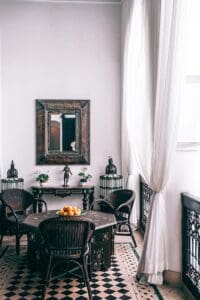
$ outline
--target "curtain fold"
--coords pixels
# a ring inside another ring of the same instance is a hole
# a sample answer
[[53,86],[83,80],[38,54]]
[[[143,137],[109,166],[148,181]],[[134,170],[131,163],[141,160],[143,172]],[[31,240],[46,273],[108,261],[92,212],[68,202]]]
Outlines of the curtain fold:
[[144,240],[144,248],[138,268],[138,278],[153,284],[162,284],[163,280],[163,271],[168,269],[168,256],[166,244],[167,230],[167,215],[165,207],[165,190],[169,177],[172,157],[175,152],[178,119],[180,108],[180,93],[183,76],[184,22],[185,22],[186,0],[133,0],[131,14],[129,18],[129,26],[130,30],[125,44],[124,59],[124,70],[126,79],[123,83],[123,122],[127,125],[122,125],[128,130],[125,134],[127,143],[129,146],[129,155],[127,159],[132,167],[144,177],[150,188],[156,192],[152,200]]
[[[143,151],[144,141],[147,146],[147,141],[141,140],[139,136],[134,134],[134,130],[131,133],[132,127],[139,128],[146,128],[147,120],[149,120],[148,113],[149,106],[145,105],[147,101],[148,87],[145,80],[143,80],[143,74],[149,74],[146,71],[146,66],[145,62],[146,50],[144,46],[145,42],[145,36],[143,32],[144,22],[143,18],[141,16],[143,13],[143,5],[142,1],[131,1],[125,0],[122,5],[122,64],[123,75],[122,94],[122,140],[121,144],[122,162],[122,172],[125,182],[130,188],[132,187],[136,192],[136,204],[134,205],[133,218],[134,222],[136,222],[136,214],[138,220],[139,214],[139,188],[137,175],[138,171],[137,166],[137,160],[140,160],[140,154],[143,158],[148,152]],[[137,97],[135,97],[134,92],[138,85],[142,88],[138,92]],[[147,162],[150,167],[149,159],[143,159],[144,169]],[[140,107],[146,107],[147,111],[139,110]],[[135,176],[135,187],[131,182]],[[137,151],[138,156],[136,155],[136,151],[135,144],[140,151]],[[137,114],[135,114],[135,107],[138,107]],[[150,133],[147,138],[150,143]],[[141,137],[144,131],[145,130],[141,131]],[[132,149],[135,149],[134,155]],[[135,70],[139,71],[136,74]]]

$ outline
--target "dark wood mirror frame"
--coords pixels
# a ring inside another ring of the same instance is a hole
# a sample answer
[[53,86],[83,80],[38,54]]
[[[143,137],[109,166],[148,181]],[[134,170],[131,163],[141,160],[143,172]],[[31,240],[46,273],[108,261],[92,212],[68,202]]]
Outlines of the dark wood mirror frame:
[[[80,164],[90,164],[90,100],[40,100],[36,100],[36,164],[39,165]],[[51,151],[49,148],[49,144],[50,124],[51,114],[73,115],[76,119],[76,127],[75,131],[76,139],[76,149],[72,151],[65,151],[55,150]]]

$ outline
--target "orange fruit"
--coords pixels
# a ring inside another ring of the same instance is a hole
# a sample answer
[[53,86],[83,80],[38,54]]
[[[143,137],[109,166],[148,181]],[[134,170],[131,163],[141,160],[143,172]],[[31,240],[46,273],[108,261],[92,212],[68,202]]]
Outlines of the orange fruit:
[[68,210],[68,212],[73,211],[73,207],[72,206],[68,206],[67,212]]
[[72,210],[68,212],[68,216],[74,216],[74,212]]
[[74,215],[79,216],[80,215],[80,211],[78,209],[74,214]]

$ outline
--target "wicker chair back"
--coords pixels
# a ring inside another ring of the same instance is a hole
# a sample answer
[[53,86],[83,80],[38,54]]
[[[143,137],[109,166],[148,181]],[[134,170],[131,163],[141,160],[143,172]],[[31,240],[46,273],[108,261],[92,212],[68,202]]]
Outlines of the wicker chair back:
[[[18,189],[10,189],[2,191],[1,196],[1,198],[2,202],[8,205],[15,211],[26,213],[26,209],[35,203],[35,201],[34,196],[27,191],[26,190]],[[11,212],[7,209],[5,210],[9,213]]]
[[33,210],[33,206],[36,205],[36,201],[33,195],[27,191],[22,189],[10,189],[6,190],[3,190],[0,196],[1,209],[0,211],[1,215],[0,217],[1,221],[0,228],[0,246],[2,243],[4,235],[16,235],[16,252],[18,256],[20,249],[20,239],[23,234],[27,234],[30,232],[30,228],[23,223],[23,222],[26,217],[27,213],[27,209],[30,208],[31,213]]
[[83,255],[86,250],[87,250],[87,246],[93,234],[95,228],[95,224],[90,220],[86,218],[82,217],[74,217],[61,216],[53,218],[47,219],[40,223],[39,228],[45,241],[46,246],[49,252],[59,256],[78,256]]
[[107,195],[106,198],[102,199],[98,199],[93,202],[90,207],[90,209],[95,209],[95,206],[100,208],[100,210],[108,213],[112,213],[115,215],[117,223],[115,234],[123,234],[125,233],[121,230],[123,225],[127,225],[135,247],[137,246],[131,225],[130,219],[132,210],[135,200],[135,193],[133,190],[127,189],[120,189],[112,192]]
[[121,212],[128,213],[128,215],[131,211],[135,200],[135,193],[133,190],[127,189],[119,189],[121,190],[116,190],[109,194],[107,196],[105,199],[107,201],[112,205],[114,209],[118,209],[123,203],[123,205],[120,210]]
[[[90,246],[91,239],[95,229],[95,224],[91,220],[84,217],[66,217],[58,216],[53,218],[42,221],[39,226],[39,229],[44,239],[45,243],[48,253],[48,259],[46,275],[42,294],[41,299],[45,299],[46,289],[48,285],[51,278],[52,273],[56,265],[60,264],[63,259],[66,262],[75,264],[82,273],[82,277],[87,286],[88,294],[88,299],[92,300],[92,294],[89,280],[88,267],[90,264]],[[72,274],[70,270],[66,270],[67,273]]]

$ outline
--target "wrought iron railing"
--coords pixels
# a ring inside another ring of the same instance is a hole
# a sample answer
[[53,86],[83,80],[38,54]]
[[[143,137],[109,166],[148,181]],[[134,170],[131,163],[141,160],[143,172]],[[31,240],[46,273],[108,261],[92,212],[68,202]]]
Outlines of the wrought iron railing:
[[182,195],[182,278],[183,282],[193,295],[194,295],[195,299],[200,299],[200,199],[194,196],[187,193],[183,193]]
[[149,187],[142,176],[140,176],[140,228],[145,232],[147,222],[149,211],[151,198],[153,194],[153,190],[149,188]]

